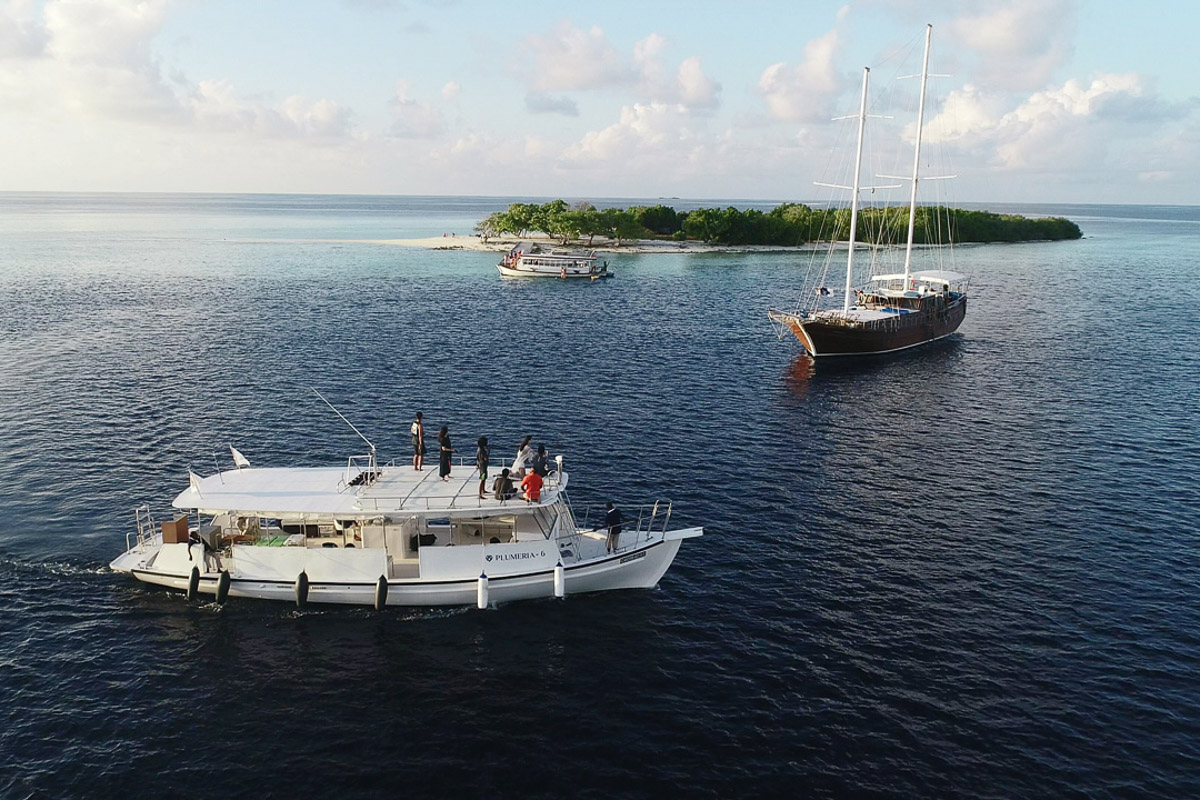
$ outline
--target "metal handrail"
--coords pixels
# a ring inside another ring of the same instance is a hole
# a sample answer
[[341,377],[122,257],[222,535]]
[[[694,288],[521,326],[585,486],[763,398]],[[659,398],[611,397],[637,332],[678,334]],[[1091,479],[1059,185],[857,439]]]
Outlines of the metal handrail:
[[[665,534],[673,508],[673,502],[668,499],[660,499],[651,504],[638,505],[630,509],[627,505],[622,512],[622,536],[629,533],[636,534],[628,545],[619,547],[618,551],[627,549],[648,540],[655,534]],[[600,532],[606,529],[602,521],[606,509],[597,507],[601,522],[595,526],[590,525],[592,507],[588,507],[583,510],[582,523],[575,519],[578,533],[586,531]],[[632,514],[637,513],[636,520]]]
[[137,549],[142,552],[157,534],[148,504],[143,504],[134,509],[136,526],[135,531],[127,531],[125,538],[127,552],[132,549],[130,537],[136,534]]
[[[369,502],[375,511],[381,510],[379,504],[400,501],[395,505],[388,505],[385,511],[428,510],[433,508],[458,509],[481,508],[484,504],[495,502],[493,498],[486,498],[481,501],[476,495],[464,494],[462,488],[415,498],[412,495],[431,478],[432,471],[406,493],[386,494],[376,493],[366,496],[360,495],[359,503],[364,506]],[[551,505],[561,489],[556,465],[546,475],[542,489],[542,499],[537,505]],[[459,466],[469,466],[474,470],[475,464],[473,459],[469,461],[460,459]],[[512,500],[524,500],[519,494]],[[473,475],[464,480],[469,481],[474,479]]]

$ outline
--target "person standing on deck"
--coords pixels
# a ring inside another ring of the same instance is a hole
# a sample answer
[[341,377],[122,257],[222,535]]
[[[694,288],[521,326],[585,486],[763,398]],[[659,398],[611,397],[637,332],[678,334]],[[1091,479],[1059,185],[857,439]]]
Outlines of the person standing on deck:
[[522,478],[532,463],[533,462],[534,454],[530,444],[533,436],[525,436],[519,445],[516,457],[511,467],[511,471],[516,478]]
[[456,451],[452,448],[451,441],[448,431],[448,426],[443,425],[438,433],[437,438],[439,445],[439,476],[444,481],[449,481],[451,472],[451,455]]
[[478,495],[479,499],[484,499],[486,483],[488,476],[489,457],[490,453],[488,445],[488,441],[486,437],[480,437],[477,442],[476,463],[480,479]]
[[549,472],[548,457],[544,444],[539,444],[536,454],[533,461],[533,471],[545,479]]
[[621,526],[623,519],[620,511],[614,507],[612,502],[607,502],[606,507],[605,524],[608,533],[607,542],[607,553],[613,553],[618,549],[619,543],[619,537],[622,531]]
[[414,469],[419,471],[423,469],[423,457],[426,451],[422,418],[422,412],[416,412],[415,419],[410,428],[414,453],[413,460]]

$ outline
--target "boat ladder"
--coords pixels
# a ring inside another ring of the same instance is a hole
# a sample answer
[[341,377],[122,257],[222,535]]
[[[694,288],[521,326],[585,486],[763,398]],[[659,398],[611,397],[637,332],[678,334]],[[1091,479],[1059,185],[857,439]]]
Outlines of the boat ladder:
[[136,531],[126,533],[126,551],[132,549],[131,538],[136,532],[136,544],[137,550],[142,551],[159,535],[147,504],[143,504],[135,509]]

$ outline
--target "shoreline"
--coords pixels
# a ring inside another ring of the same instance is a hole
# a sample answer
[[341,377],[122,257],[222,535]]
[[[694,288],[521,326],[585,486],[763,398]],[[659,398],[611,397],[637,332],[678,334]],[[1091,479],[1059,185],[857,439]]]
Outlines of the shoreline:
[[633,239],[623,241],[619,247],[610,240],[594,243],[590,247],[584,243],[571,243],[564,246],[544,236],[529,236],[521,238],[492,238],[486,243],[475,235],[445,235],[424,238],[352,240],[359,243],[420,248],[434,250],[454,250],[505,253],[519,242],[533,242],[547,249],[566,249],[572,251],[594,251],[598,253],[737,253],[760,252],[795,252],[813,248],[811,244],[794,246],[764,245],[720,245],[688,241]]

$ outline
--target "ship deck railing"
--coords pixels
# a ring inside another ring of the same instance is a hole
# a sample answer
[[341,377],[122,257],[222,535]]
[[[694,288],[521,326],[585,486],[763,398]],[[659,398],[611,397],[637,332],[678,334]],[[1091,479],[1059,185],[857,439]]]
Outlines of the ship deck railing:
[[551,461],[550,470],[543,480],[540,500],[535,503],[526,500],[520,488],[521,478],[511,477],[515,494],[510,498],[499,500],[494,497],[493,484],[510,462],[506,460],[498,464],[490,464],[483,499],[478,496],[479,472],[473,456],[452,456],[450,482],[440,481],[438,460],[427,456],[421,477],[414,482],[396,481],[395,491],[390,491],[388,476],[394,470],[406,470],[405,466],[390,464],[371,483],[363,485],[358,492],[358,506],[363,509],[393,512],[450,511],[486,511],[517,510],[525,507],[550,505],[555,502],[562,488],[557,461]]
[[[666,533],[673,506],[672,500],[660,499],[652,503],[634,506],[618,506],[617,510],[622,512],[621,533],[616,552],[620,553],[634,548]],[[573,538],[583,538],[597,540],[603,543],[607,540],[608,528],[605,524],[606,507],[584,507],[575,519],[576,531]]]

